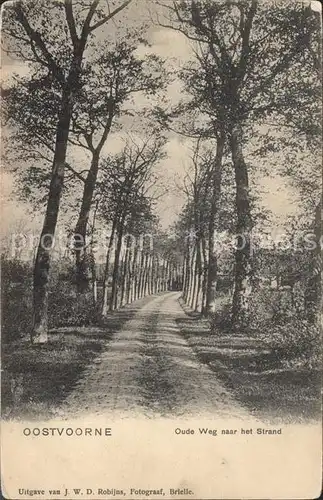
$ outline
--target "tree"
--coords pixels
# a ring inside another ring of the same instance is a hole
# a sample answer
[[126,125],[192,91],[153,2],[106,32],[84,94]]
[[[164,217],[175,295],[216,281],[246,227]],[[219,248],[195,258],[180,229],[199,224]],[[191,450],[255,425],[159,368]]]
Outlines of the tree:
[[130,4],[131,0],[126,0],[113,10],[104,16],[99,8],[99,0],[94,0],[88,4],[86,12],[82,17],[80,6],[74,6],[73,1],[53,2],[54,10],[49,10],[47,6],[37,1],[26,4],[21,1],[16,2],[6,10],[3,21],[4,33],[10,51],[10,44],[14,44],[12,51],[20,56],[23,60],[30,61],[34,69],[32,76],[32,80],[42,80],[46,72],[59,88],[59,103],[55,137],[55,142],[51,176],[45,217],[37,252],[34,270],[34,296],[33,300],[34,314],[32,342],[37,343],[47,342],[48,318],[48,288],[51,254],[64,182],[65,165],[70,125],[76,96],[80,89],[82,68],[84,63],[84,55],[89,39],[93,37],[94,32],[113,18]]
[[[217,258],[215,246],[215,232],[219,224],[222,168],[222,160],[223,152],[219,144],[216,150],[216,156],[214,160],[212,149],[202,151],[201,139],[198,139],[192,160],[193,166],[193,177],[189,179],[189,185],[186,189],[191,212],[192,226],[186,229],[189,233],[187,250],[189,255],[191,246],[193,251],[191,264],[195,269],[191,269],[193,288],[190,294],[191,298],[191,307],[198,310],[200,299],[200,294],[203,290],[201,301],[201,311],[205,314],[210,314],[214,306],[216,284],[217,278]],[[193,229],[194,235],[189,234]],[[186,263],[188,269],[190,264]]]
[[91,83],[83,85],[82,94],[75,107],[75,112],[72,118],[73,122],[72,129],[76,137],[73,141],[74,144],[89,150],[92,158],[90,167],[84,182],[84,187],[81,206],[75,229],[76,260],[77,282],[80,291],[86,289],[88,284],[85,254],[86,244],[86,234],[89,216],[99,171],[101,151],[110,133],[113,122],[122,115],[128,113],[125,103],[138,93],[155,94],[164,82],[161,71],[161,61],[153,55],[148,56],[145,60],[136,58],[135,53],[140,33],[137,33],[134,41],[125,40],[118,42],[113,50],[109,51],[103,50],[99,58],[95,61],[90,70],[93,75],[86,75]]
[[280,164],[278,168],[280,175],[284,176],[298,194],[302,205],[300,215],[296,224],[292,224],[294,231],[300,233],[305,231],[304,223],[306,225],[307,237],[312,238],[313,246],[310,252],[303,252],[302,279],[305,283],[306,308],[308,319],[311,323],[318,323],[321,307],[321,273],[322,259],[321,248],[322,228],[321,224],[322,216],[322,179],[321,156],[321,140],[322,134],[321,111],[322,94],[321,23],[318,13],[313,12],[309,5],[305,9],[308,15],[308,24],[307,35],[303,40],[303,47],[297,64],[293,64],[293,70],[285,76],[283,89],[275,88],[275,97],[277,104],[277,112],[271,114],[270,120],[265,120],[268,129],[264,135],[260,155],[265,155],[269,152],[284,154],[286,161]]
[[176,3],[168,7],[171,13],[171,20],[165,26],[178,30],[194,43],[194,61],[185,69],[188,93],[193,96],[193,100],[203,114],[205,122],[205,131],[217,136],[219,155],[223,146],[221,138],[225,140],[230,150],[235,175],[237,224],[236,229],[239,241],[239,246],[236,252],[235,273],[235,283],[232,310],[232,326],[237,331],[243,332],[248,325],[252,265],[251,258],[250,238],[253,225],[251,210],[248,166],[244,156],[244,148],[251,131],[258,121],[278,110],[280,99],[275,96],[280,96],[288,73],[299,64],[300,54],[304,53],[307,41],[313,29],[313,16],[310,11],[300,4],[289,5],[282,2],[274,6],[261,4],[257,0],[228,2],[212,2],[208,0],[198,1],[193,0]]
[[176,230],[185,243],[183,250],[185,266],[184,275],[183,298],[195,311],[199,311],[203,314],[209,314],[214,312],[218,279],[219,260],[221,261],[224,249],[218,237],[224,231],[233,231],[234,215],[233,211],[234,199],[230,184],[232,184],[231,173],[231,164],[224,161],[221,170],[221,179],[226,189],[220,189],[222,182],[218,185],[219,207],[214,211],[214,202],[212,182],[214,165],[212,142],[198,140],[192,158],[192,171],[188,172],[184,181],[187,201]]
[[[155,182],[153,168],[164,156],[162,149],[165,141],[158,133],[149,137],[141,144],[137,145],[134,140],[129,140],[123,150],[114,157],[106,159],[102,172],[103,177],[100,183],[100,188],[102,195],[102,201],[100,209],[102,215],[106,221],[111,224],[111,232],[107,252],[103,294],[102,315],[106,315],[108,309],[113,310],[116,306],[118,298],[118,286],[120,274],[120,258],[124,234],[126,229],[133,231],[135,223],[141,218],[150,214],[149,190]],[[115,246],[111,295],[108,305],[108,284],[112,247]]]
[[[133,96],[139,93],[154,95],[164,83],[161,60],[152,54],[142,59],[134,55],[139,43],[143,44],[142,30],[126,33],[123,40],[114,43],[112,48],[98,48],[90,66],[82,70],[82,85],[75,102],[71,120],[71,128],[69,136],[69,144],[84,151],[88,151],[91,158],[89,169],[80,172],[69,164],[65,166],[71,173],[71,177],[83,184],[83,192],[79,214],[75,229],[76,274],[78,291],[85,291],[88,286],[88,270],[86,264],[86,233],[100,162],[100,155],[113,126],[117,130],[121,115],[133,114],[128,110]],[[15,127],[15,132],[12,136],[11,150],[13,144],[30,157],[44,161],[48,150],[51,151],[56,119],[57,95],[54,88],[42,85],[32,88],[32,94],[27,81],[6,91],[6,113]],[[24,187],[30,194],[30,186],[34,184],[37,189],[48,181],[49,174],[46,165],[35,166],[32,162],[22,179]],[[49,113],[39,118],[44,108]]]

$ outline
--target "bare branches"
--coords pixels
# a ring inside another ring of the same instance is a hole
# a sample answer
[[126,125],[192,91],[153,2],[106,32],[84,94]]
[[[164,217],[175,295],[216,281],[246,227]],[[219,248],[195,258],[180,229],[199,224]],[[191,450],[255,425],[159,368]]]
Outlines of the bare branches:
[[[61,83],[65,83],[65,78],[63,73],[61,69],[55,61],[53,57],[50,53],[44,41],[39,33],[31,27],[22,7],[21,1],[16,4],[16,12],[17,18],[20,23],[23,27],[26,33],[31,41],[31,47],[35,56],[37,54],[35,51],[37,46],[45,58],[46,64]],[[36,57],[39,59],[39,56]]]
[[[133,0],[125,0],[120,6],[115,9],[102,19],[93,25],[89,27],[90,33],[106,23],[120,12],[126,8],[131,2]],[[96,4],[95,8],[97,7],[98,1],[99,0],[95,0],[92,5]]]
[[81,174],[88,171],[86,170],[82,171],[82,173],[80,173],[75,170],[69,163],[65,163],[65,165],[66,169],[70,171],[75,179],[75,176],[78,179],[83,183],[85,183],[85,178]]
[[90,24],[98,6],[99,2],[99,0],[93,0],[88,12],[82,29],[81,36],[82,43],[85,44],[85,43],[90,32],[91,31]]
[[[207,40],[197,35],[192,33],[189,28],[193,24],[188,20],[183,18],[180,14],[179,8],[174,0],[172,7],[171,4],[165,4],[161,2],[157,1],[157,4],[162,7],[167,9],[175,15],[175,19],[179,22],[176,24],[172,24],[170,19],[169,23],[162,22],[157,14],[158,25],[164,28],[171,29],[178,32],[182,33],[188,39],[196,42],[207,43]],[[184,28],[186,24],[187,28]]]
[[132,137],[128,135],[124,148],[119,154],[105,160],[102,170],[104,181],[101,186],[106,197],[106,202],[109,206],[108,210],[121,210],[125,217],[130,216],[136,205],[141,204],[150,199],[149,192],[156,184],[152,169],[155,164],[163,158],[163,154],[162,149],[164,142],[157,136],[152,135],[140,143]]

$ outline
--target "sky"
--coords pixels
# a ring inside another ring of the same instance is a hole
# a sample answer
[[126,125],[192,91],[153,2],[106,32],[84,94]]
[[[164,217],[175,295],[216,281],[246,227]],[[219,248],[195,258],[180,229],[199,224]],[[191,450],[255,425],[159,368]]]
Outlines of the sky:
[[[181,187],[186,170],[190,168],[190,141],[172,132],[167,145],[167,158],[159,165],[162,181],[168,188],[168,193],[157,202],[157,212],[164,230],[175,221],[185,202],[185,195]],[[168,60],[169,65],[175,68],[188,61],[191,56],[191,47],[183,35],[174,31],[154,25],[150,20],[153,13],[147,9],[146,0],[134,4],[127,14],[133,25],[149,20],[150,24],[147,34],[152,47],[148,49],[142,48],[143,52],[148,50]],[[19,190],[19,186],[15,186],[11,175],[5,171],[5,167],[2,165],[1,174],[2,230],[3,235],[16,231],[16,228],[40,228],[42,220],[42,215],[34,211],[32,207],[25,203],[20,202],[13,192]],[[259,176],[255,181],[263,193],[261,202],[264,207],[272,212],[273,224],[283,225],[288,215],[298,213],[297,194],[291,189],[283,178],[274,174],[270,176]],[[14,72],[23,74],[27,71],[24,64],[10,59],[2,52],[2,78],[8,85]],[[170,101],[176,103],[181,97],[181,84],[175,79],[168,89],[167,96]],[[120,149],[120,134],[114,134],[107,142],[103,153],[109,153]],[[78,161],[85,161],[82,153],[70,150],[70,154],[77,157]],[[104,38],[104,31],[100,32],[98,36]]]

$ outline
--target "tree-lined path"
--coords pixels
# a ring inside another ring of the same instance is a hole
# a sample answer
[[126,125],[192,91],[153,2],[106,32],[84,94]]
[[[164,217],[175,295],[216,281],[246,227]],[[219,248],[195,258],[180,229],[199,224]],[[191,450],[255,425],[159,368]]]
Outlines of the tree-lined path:
[[123,318],[135,309],[135,313],[114,336],[113,340],[107,343],[106,347],[83,374],[72,393],[68,397],[62,409],[66,416],[84,415],[84,411],[98,415],[111,414],[115,416],[132,416],[139,414],[150,417],[169,417],[174,416],[183,417],[198,416],[226,418],[247,418],[247,413],[232,397],[230,393],[222,384],[208,366],[200,362],[181,334],[175,320],[186,317],[178,301],[180,292],[169,292],[140,300],[114,314]]
[[[2,159],[9,184],[7,202],[11,205],[1,255],[3,293],[2,338],[5,345],[5,405],[9,415],[53,415],[60,406],[66,415],[84,412],[159,415],[240,415],[244,414],[219,379],[254,413],[260,407],[280,416],[289,403],[290,418],[316,415],[321,369],[322,180],[321,163],[321,34],[319,12],[300,2],[261,2],[257,0],[194,0],[165,2],[161,0],[52,0],[50,10],[45,0],[18,0],[3,8],[2,30],[5,76],[2,88],[2,112],[5,131]],[[192,312],[186,317],[178,301],[180,295],[184,309]]]

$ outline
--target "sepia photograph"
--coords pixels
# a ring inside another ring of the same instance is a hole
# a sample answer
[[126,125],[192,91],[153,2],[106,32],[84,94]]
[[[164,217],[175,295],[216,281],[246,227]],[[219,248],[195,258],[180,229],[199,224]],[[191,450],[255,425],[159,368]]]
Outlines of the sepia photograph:
[[1,8],[1,334],[2,493],[7,500],[34,499],[159,499],[318,498],[321,489],[322,431],[322,302],[321,298],[322,234],[322,17],[320,2],[300,0],[17,0],[4,2]]

